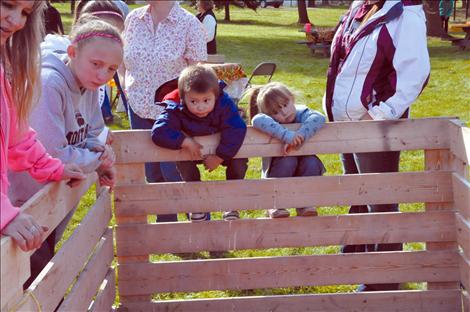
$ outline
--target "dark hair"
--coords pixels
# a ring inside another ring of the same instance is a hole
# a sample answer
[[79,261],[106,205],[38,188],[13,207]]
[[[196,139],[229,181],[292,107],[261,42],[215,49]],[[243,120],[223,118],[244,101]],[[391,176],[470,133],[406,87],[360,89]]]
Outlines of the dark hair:
[[[74,20],[73,24],[77,23],[78,20],[82,14],[86,13],[93,14],[99,12],[110,12],[117,13],[119,16],[113,14],[108,17],[118,20],[123,23],[125,19],[121,11],[112,1],[108,0],[80,0],[76,6]],[[120,20],[119,17],[120,16]]]
[[213,92],[216,98],[219,96],[220,92],[217,75],[213,69],[207,66],[201,65],[194,65],[186,68],[182,71],[178,80],[178,89],[180,97],[184,102],[185,94],[189,92],[204,93],[211,91]]
[[198,0],[197,2],[201,7],[204,11],[212,10],[214,8],[214,4],[212,0]]

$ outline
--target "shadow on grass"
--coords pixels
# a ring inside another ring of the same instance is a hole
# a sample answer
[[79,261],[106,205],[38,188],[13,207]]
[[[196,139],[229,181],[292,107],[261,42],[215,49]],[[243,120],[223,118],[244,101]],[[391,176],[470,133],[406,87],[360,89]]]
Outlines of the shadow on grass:
[[266,21],[258,20],[244,19],[242,20],[231,20],[233,21],[218,20],[218,24],[237,25],[258,26],[270,27],[291,28],[300,28],[302,24],[296,23],[298,22],[287,24],[280,24]]
[[448,45],[428,46],[429,55],[433,59],[453,60],[457,59],[464,60],[470,60],[470,49],[462,50],[458,47],[451,44],[451,42],[448,42]]

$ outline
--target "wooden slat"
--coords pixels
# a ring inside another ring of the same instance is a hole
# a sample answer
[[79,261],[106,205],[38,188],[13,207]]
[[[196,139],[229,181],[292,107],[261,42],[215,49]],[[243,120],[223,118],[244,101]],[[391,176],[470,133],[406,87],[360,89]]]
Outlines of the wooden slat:
[[460,290],[445,290],[443,291],[396,291],[361,293],[323,294],[263,296],[186,300],[174,300],[146,303],[134,303],[126,304],[117,311],[148,312],[146,311],[160,312],[173,311],[171,312],[194,311],[216,312],[225,311],[261,312],[280,311],[315,311],[319,312],[328,311],[337,311],[392,312],[427,312],[460,311]]
[[[334,154],[348,152],[363,152],[432,149],[442,149],[451,148],[448,136],[448,118],[432,118],[430,119],[396,120],[392,121],[375,121],[361,122],[359,127],[356,122],[342,122],[328,123],[299,150],[291,155],[318,154]],[[151,141],[150,130],[114,131],[115,139],[113,146],[117,159],[117,163],[138,163],[156,161],[174,161],[191,160],[190,155],[184,150],[170,150],[158,147]],[[244,143],[235,158],[239,158],[263,156],[278,156],[281,148],[281,142],[249,127]],[[218,143],[218,135],[200,137],[196,139],[204,146],[203,154],[214,153]],[[288,125],[289,128],[297,129],[300,125]]]
[[272,248],[287,247],[300,247],[324,245],[339,245],[385,243],[439,241],[455,241],[455,225],[453,212],[429,212],[427,213],[384,213],[330,216],[305,218],[269,219],[247,219],[234,222],[216,221],[194,223],[188,222],[148,224],[142,225],[125,225],[116,227],[116,241],[119,246],[117,254],[131,256],[155,253],[181,253],[186,252]]
[[[88,257],[105,231],[111,218],[111,209],[110,196],[107,190],[100,194],[98,199],[69,239],[64,243],[62,247],[46,266],[33,283],[28,290],[34,295],[41,304],[43,311],[53,311],[63,297],[69,286],[82,268]],[[33,297],[26,295],[24,301],[21,311],[27,311],[36,310]]]
[[454,204],[456,209],[466,220],[470,220],[470,182],[466,180],[456,173],[453,173],[453,178],[452,176],[453,184]]
[[139,184],[145,183],[145,171],[144,164],[142,163],[140,164],[129,164],[115,165],[117,174],[116,185]]
[[456,218],[457,238],[458,245],[459,244],[467,258],[470,259],[470,220],[466,220],[459,214],[461,213],[457,213],[455,214]]
[[58,311],[85,311],[89,306],[99,287],[102,283],[109,269],[114,257],[113,244],[113,232],[111,228],[108,228],[99,242],[93,255],[79,276],[76,282],[64,301],[60,306]]
[[[178,292],[212,290],[233,290],[303,286],[368,283],[392,283],[428,281],[445,282],[459,280],[458,253],[454,251],[450,251],[396,252],[390,252],[367,254],[349,254],[279,257],[254,258],[242,259],[196,260],[177,262],[139,264],[125,264],[119,266],[119,274],[120,294],[127,295],[138,295],[151,294],[157,292]],[[120,281],[127,281],[123,286]]]
[[[452,155],[448,149],[443,150],[425,150],[425,170],[436,171],[452,170]],[[426,211],[445,210],[453,210],[453,198],[450,202],[433,203],[430,199],[426,200],[425,207]],[[442,250],[457,249],[457,242],[430,242],[426,244],[427,250]],[[428,290],[439,289],[454,289],[459,287],[459,283],[457,279],[455,282],[445,283],[436,283],[428,282]]]
[[115,269],[110,269],[107,274],[102,284],[101,285],[97,295],[89,310],[94,312],[111,311],[112,309],[112,305],[114,304],[116,295],[115,276]]
[[406,173],[391,173],[312,177],[278,178],[258,180],[217,181],[205,182],[183,182],[136,185],[117,187],[115,197],[115,212],[117,216],[130,216],[134,215],[176,213],[183,212],[199,212],[241,210],[300,207],[309,206],[376,204],[423,202],[435,202],[452,201],[452,184],[450,172],[408,172]]
[[22,251],[8,238],[4,237],[1,241],[1,289],[0,293],[1,303],[1,311],[8,310],[7,307],[10,302],[16,302],[18,298],[18,294],[23,292],[23,285],[30,275],[30,254]]
[[[50,183],[45,186],[37,193],[30,198],[21,208],[22,211],[33,216],[36,221],[41,225],[49,227],[49,231],[45,237],[52,232],[73,207],[77,205],[81,197],[90,187],[96,180],[96,174],[91,174],[79,186],[72,188],[66,185],[66,182],[54,183]],[[22,287],[23,283],[29,278],[30,274],[29,258],[34,251],[26,252],[21,251],[9,237],[2,236],[1,241],[1,287],[2,309],[18,292]]]
[[459,121],[455,120],[451,120],[449,123],[449,128],[450,144],[452,153],[462,160],[468,165],[470,162],[470,129],[466,127]]
[[459,261],[460,271],[460,275],[461,277],[460,281],[467,291],[470,291],[470,260],[466,257],[464,253],[460,253]]

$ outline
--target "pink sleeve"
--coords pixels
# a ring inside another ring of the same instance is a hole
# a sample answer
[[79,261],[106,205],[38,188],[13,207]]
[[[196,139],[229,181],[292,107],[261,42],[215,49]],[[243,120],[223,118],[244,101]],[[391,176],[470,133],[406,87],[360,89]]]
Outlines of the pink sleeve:
[[1,203],[0,232],[9,223],[16,217],[20,210],[18,207],[14,207],[10,201],[6,194],[5,195],[2,190],[1,197]]
[[28,171],[32,177],[41,183],[48,181],[60,181],[63,173],[64,166],[60,160],[52,157],[47,153],[44,147],[36,138],[36,134],[33,129],[29,128],[20,139],[14,142],[13,137],[9,137],[11,143],[8,148],[8,164],[10,169],[14,171]]

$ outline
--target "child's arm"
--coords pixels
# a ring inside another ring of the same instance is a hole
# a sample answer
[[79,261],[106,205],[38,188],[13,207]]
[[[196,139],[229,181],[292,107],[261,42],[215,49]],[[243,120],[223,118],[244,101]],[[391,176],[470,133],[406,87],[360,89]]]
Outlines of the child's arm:
[[274,137],[287,144],[292,144],[296,136],[296,132],[288,129],[283,126],[267,114],[259,113],[253,118],[252,123],[253,127]]
[[100,154],[89,150],[85,148],[78,148],[69,144],[66,135],[64,111],[65,110],[60,88],[60,86],[50,85],[43,84],[42,95],[37,107],[31,116],[31,125],[38,133],[38,138],[53,157],[59,158],[65,163],[76,163],[86,174],[94,171],[100,166]]
[[96,93],[93,98],[95,101],[95,103],[92,103],[91,110],[92,111],[90,115],[92,118],[88,122],[89,126],[87,134],[86,143],[86,148],[93,150],[100,147],[102,147],[106,144],[100,140],[99,135],[104,131],[105,125],[102,114],[100,106],[98,102],[98,97]]
[[297,130],[297,134],[299,134],[304,138],[304,142],[314,135],[324,124],[326,120],[324,116],[320,113],[314,110],[309,109],[305,106],[297,106],[297,120],[303,125]]
[[155,122],[152,128],[151,135],[152,141],[158,146],[166,148],[175,150],[183,148],[183,142],[187,138],[181,129],[182,127],[180,119],[177,115],[176,109],[179,109],[175,106],[170,106],[165,109],[158,117]]
[[221,119],[221,124],[219,128],[221,133],[221,137],[220,142],[216,150],[216,155],[225,161],[231,160],[237,153],[243,143],[246,134],[247,128],[245,123],[239,114],[236,106],[226,93],[224,93],[220,103],[223,109]]

